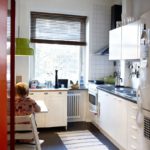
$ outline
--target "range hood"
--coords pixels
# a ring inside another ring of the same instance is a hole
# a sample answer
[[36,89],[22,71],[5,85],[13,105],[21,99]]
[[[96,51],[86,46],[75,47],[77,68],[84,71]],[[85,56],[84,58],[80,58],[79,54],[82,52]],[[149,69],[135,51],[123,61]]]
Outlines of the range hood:
[[109,46],[108,45],[102,48],[96,52],[95,53],[95,54],[100,55],[109,55]]

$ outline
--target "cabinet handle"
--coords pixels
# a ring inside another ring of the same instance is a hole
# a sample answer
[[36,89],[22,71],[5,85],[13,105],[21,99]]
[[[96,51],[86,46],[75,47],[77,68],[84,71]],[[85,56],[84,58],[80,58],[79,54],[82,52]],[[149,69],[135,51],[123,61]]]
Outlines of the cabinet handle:
[[62,94],[62,92],[58,92],[58,94]]
[[119,99],[115,97],[112,99],[119,101],[117,102],[122,102],[121,99]]
[[44,93],[44,95],[48,95],[48,93]]
[[134,116],[130,116],[131,119],[136,120],[136,117]]
[[34,93],[30,93],[29,95],[34,95]]
[[134,150],[138,149],[133,145],[131,145],[131,148]]
[[139,109],[135,106],[130,107],[134,110],[135,110]]
[[138,130],[137,127],[136,128],[133,124],[131,127],[132,129],[137,131]]
[[137,140],[137,137],[136,137],[132,135],[131,138],[135,140]]

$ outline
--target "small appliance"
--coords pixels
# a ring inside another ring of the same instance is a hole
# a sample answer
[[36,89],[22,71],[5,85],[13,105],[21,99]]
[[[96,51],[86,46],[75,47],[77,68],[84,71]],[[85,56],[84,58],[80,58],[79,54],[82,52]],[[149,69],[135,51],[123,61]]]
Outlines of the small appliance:
[[100,84],[104,84],[104,81],[100,80],[89,80],[89,87],[88,85],[89,89],[88,87],[89,99],[89,111],[95,114],[96,115],[97,115],[99,111],[98,108],[98,93],[97,86]]
[[37,80],[31,80],[29,83],[29,88],[36,89],[34,88],[38,88],[39,84],[39,81]]

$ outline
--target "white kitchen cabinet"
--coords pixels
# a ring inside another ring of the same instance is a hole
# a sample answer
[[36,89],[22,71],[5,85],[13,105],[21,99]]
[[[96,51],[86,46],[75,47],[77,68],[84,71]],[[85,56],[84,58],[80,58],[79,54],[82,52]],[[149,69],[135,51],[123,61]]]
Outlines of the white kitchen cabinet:
[[66,126],[67,126],[67,92],[58,91],[56,92],[48,92],[47,96],[46,94],[45,102],[48,108],[48,114],[46,116],[46,126],[49,127]]
[[109,36],[109,59],[112,60],[119,60],[124,59],[122,60],[131,59],[139,59],[140,57],[140,45],[141,31],[140,33],[141,28],[140,21],[135,21],[137,22],[130,23],[121,27],[111,30],[110,29]]
[[125,149],[127,148],[127,106],[126,108],[127,103],[123,99],[108,93],[100,90],[98,92],[98,99],[100,103],[100,128],[101,128],[120,145]]
[[138,109],[137,104],[136,104],[129,102],[128,103],[128,123],[127,121],[128,134],[127,138],[128,142],[128,150],[141,150],[141,147],[140,132],[139,128],[136,122],[136,117]]
[[126,127],[127,121],[127,108],[126,104],[127,106],[126,100],[125,102],[122,98],[112,95],[110,97],[112,96],[112,101],[113,117],[112,121],[113,123],[112,134],[113,134],[116,141],[118,141],[121,146],[125,149],[127,148],[127,125]]
[[139,29],[140,25],[139,27],[139,22],[137,21],[135,22],[134,22],[124,26],[122,26],[122,59],[139,59],[139,52],[138,54],[139,46],[139,38],[140,36]]
[[110,103],[112,102],[108,100],[111,98],[108,96],[110,95],[102,91],[98,90],[98,100],[100,104],[100,127],[104,130],[108,132],[110,131],[111,121],[110,122],[111,116],[110,117],[111,113],[112,110],[109,108],[107,107],[111,105]]
[[48,109],[48,112],[46,113],[36,113],[36,117],[37,127],[49,127],[66,126],[67,128],[67,91],[45,91],[41,92],[30,92],[29,95],[32,98],[36,100],[43,100]]
[[136,122],[136,118],[138,110],[138,105],[132,102],[131,102],[119,97],[100,90],[98,90],[98,100],[100,104],[100,118],[99,127],[106,132],[109,136],[108,138],[112,137],[111,138],[122,147],[119,149],[132,150],[141,150],[142,145],[141,140],[141,131]]
[[121,35],[122,29],[120,26],[119,28],[117,28],[113,30],[112,29],[109,33],[109,59],[112,60],[120,60],[122,55],[121,52],[122,54],[121,50],[122,48],[120,47],[122,47],[121,43],[122,37],[121,38],[122,33]]
[[[45,127],[46,126],[45,122],[47,121],[45,119],[47,114],[45,113],[36,113],[35,116],[36,121],[37,125],[37,127]],[[40,100],[44,101],[45,104],[45,92],[30,92],[29,95],[32,99],[36,100]]]

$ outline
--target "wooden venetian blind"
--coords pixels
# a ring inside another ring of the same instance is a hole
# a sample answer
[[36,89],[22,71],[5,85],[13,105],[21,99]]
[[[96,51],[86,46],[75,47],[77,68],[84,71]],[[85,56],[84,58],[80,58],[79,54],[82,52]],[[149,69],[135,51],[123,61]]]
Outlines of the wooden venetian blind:
[[31,42],[42,43],[58,44],[75,45],[86,45],[86,16],[67,15],[61,14],[45,13],[37,12],[31,12]]

